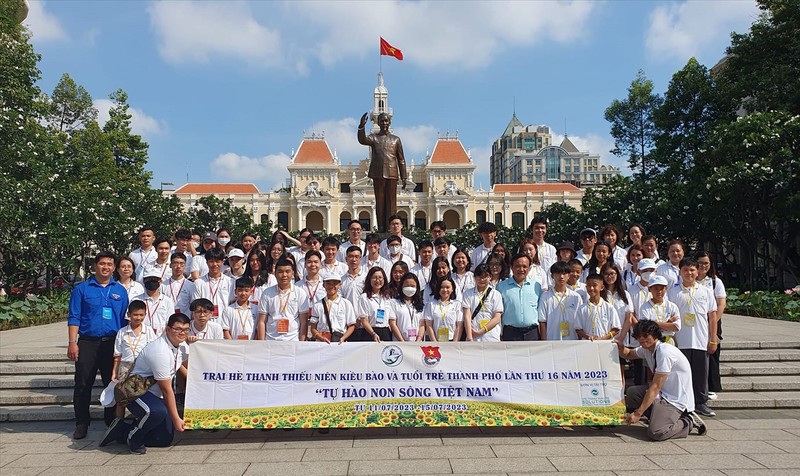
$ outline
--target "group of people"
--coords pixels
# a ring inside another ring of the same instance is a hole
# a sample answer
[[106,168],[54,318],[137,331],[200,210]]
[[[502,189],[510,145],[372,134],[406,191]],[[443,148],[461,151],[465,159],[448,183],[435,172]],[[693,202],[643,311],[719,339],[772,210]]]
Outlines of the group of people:
[[491,222],[480,223],[477,231],[483,243],[469,251],[448,239],[443,221],[430,224],[430,239],[417,243],[403,235],[403,224],[399,216],[390,216],[388,238],[364,233],[359,220],[348,223],[348,239],[341,244],[334,236],[322,239],[307,228],[300,231],[298,240],[279,230],[268,241],[247,233],[235,242],[226,228],[200,234],[187,229],[177,230],[171,238],[157,238],[149,226],[138,231],[140,246],[124,258],[101,252],[95,259],[95,276],[73,289],[69,317],[69,357],[76,361],[75,390],[76,438],[86,437],[91,389],[98,368],[105,385],[132,372],[158,381],[147,395],[126,406],[137,419],[133,425],[122,420],[126,408],[106,408],[105,421],[110,426],[103,443],[126,442],[134,453],[170,443],[173,432],[184,429],[177,405],[182,397],[180,386],[173,388],[173,378],[186,372],[189,344],[201,339],[312,341],[327,345],[358,341],[455,341],[614,340],[622,357],[632,361],[633,383],[626,396],[630,422],[649,416],[649,433],[655,440],[685,436],[694,428],[705,433],[705,425],[697,415],[714,416],[706,401],[721,390],[718,365],[721,328],[717,323],[724,310],[725,291],[708,253],[700,251],[690,258],[685,244],[678,239],[667,242],[667,260],[659,260],[657,239],[635,224],[629,227],[630,246],[622,248],[622,231],[613,225],[581,231],[577,249],[570,241],[554,246],[546,242],[547,218],[536,217],[521,243],[496,243],[497,227]]

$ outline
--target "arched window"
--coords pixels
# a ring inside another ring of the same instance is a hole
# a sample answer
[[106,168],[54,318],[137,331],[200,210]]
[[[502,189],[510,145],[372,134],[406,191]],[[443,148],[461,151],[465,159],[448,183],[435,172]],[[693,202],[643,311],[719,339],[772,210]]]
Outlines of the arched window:
[[525,228],[525,217],[524,213],[520,212],[513,212],[512,215],[512,227],[515,228]]
[[339,223],[340,221],[340,231],[344,231],[347,230],[348,225],[351,220],[351,216],[349,212],[345,211],[340,214]]
[[447,210],[443,215],[443,220],[445,224],[446,229],[450,230],[453,229],[457,229],[461,226],[460,222],[460,218],[458,212],[454,210]]
[[278,212],[277,216],[277,220],[278,224],[282,229],[287,230],[289,229],[289,216],[288,212],[280,211],[282,212]]
[[316,232],[322,232],[325,228],[323,215],[318,211],[310,211],[306,216],[306,227]]
[[269,220],[268,215],[266,214],[261,214],[260,217],[260,223],[263,224],[267,223]]
[[476,213],[476,223],[479,225],[487,221],[487,212],[484,210],[477,210]]
[[420,229],[424,230],[427,229],[427,222],[426,213],[423,211],[417,211],[415,214],[414,225],[416,229]]
[[500,212],[496,212],[495,215],[494,219],[494,223],[497,225],[502,225],[503,223],[503,214]]
[[360,211],[358,219],[361,224],[363,229],[368,232],[371,232],[372,229],[371,224],[371,216],[370,212],[366,211]]

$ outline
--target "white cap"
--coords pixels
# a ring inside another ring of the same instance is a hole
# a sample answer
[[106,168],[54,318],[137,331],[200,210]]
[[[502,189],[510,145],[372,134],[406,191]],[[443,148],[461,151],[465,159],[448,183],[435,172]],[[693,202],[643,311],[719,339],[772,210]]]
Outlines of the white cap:
[[639,271],[643,270],[648,269],[655,269],[657,268],[656,264],[654,260],[649,258],[642,258],[644,259],[640,260],[637,266]]
[[100,402],[103,407],[106,408],[114,407],[116,405],[114,389],[118,381],[111,381],[108,386],[103,389],[100,396]]
[[648,282],[648,287],[650,287],[656,285],[661,285],[668,286],[668,282],[665,277],[664,277],[660,275],[653,275]]
[[155,277],[161,279],[163,274],[161,269],[154,267],[149,267],[144,271],[142,279],[153,277]]
[[243,258],[245,257],[244,253],[241,249],[237,248],[232,248],[228,253],[227,257],[229,258],[236,257]]
[[341,282],[341,276],[335,273],[331,272],[325,272],[322,276],[321,278],[323,282],[328,281],[337,281]]

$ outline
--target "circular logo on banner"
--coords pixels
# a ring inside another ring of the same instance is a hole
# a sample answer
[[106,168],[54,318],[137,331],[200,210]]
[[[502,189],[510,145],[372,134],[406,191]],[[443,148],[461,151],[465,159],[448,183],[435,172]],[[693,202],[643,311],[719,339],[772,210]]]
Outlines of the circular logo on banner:
[[398,365],[402,362],[403,358],[403,353],[399,346],[393,345],[388,345],[382,350],[381,357],[384,364],[390,367],[394,367]]

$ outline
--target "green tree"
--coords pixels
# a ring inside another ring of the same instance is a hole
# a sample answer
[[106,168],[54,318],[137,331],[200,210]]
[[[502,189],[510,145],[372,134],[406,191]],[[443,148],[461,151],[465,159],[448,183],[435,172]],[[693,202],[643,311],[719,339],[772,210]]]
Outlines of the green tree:
[[572,241],[574,245],[578,245],[579,232],[584,228],[583,214],[573,207],[569,205],[561,203],[553,203],[546,206],[542,209],[541,213],[548,218],[547,233],[546,240],[552,244],[557,245],[566,240]]
[[65,72],[49,98],[45,98],[46,108],[46,120],[50,129],[58,133],[72,134],[75,130],[82,129],[87,124],[97,119],[97,111],[93,104],[91,96],[85,88],[77,83]]
[[653,93],[653,82],[645,77],[644,72],[640,70],[628,89],[628,97],[621,101],[615,99],[605,111],[604,117],[611,125],[611,134],[615,141],[615,148],[609,152],[620,157],[627,156],[631,170],[638,171],[639,179],[646,180],[655,168],[650,156],[650,152],[654,145],[655,126],[654,121],[654,112],[660,105],[662,100],[659,95]]
[[132,134],[131,127],[131,120],[132,116],[129,111],[128,96],[121,88],[108,96],[114,103],[109,112],[109,118],[103,127],[103,131],[108,135],[116,165],[132,168],[138,172],[143,171],[148,157],[148,144],[142,140],[141,136]]

